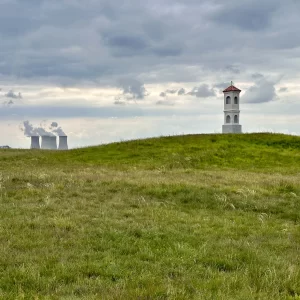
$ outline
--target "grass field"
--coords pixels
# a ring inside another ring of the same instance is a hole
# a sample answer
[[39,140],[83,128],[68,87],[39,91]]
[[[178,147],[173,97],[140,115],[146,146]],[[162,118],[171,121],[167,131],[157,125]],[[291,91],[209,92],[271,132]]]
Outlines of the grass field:
[[238,135],[197,135],[166,137],[124,142],[67,151],[11,150],[0,150],[0,299],[196,299],[300,299],[300,137],[262,133]]

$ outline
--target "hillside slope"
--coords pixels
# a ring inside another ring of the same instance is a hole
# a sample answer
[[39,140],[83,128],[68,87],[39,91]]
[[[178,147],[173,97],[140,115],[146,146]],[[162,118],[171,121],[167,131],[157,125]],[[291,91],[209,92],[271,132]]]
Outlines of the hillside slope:
[[0,299],[7,299],[300,299],[300,137],[273,134],[244,134],[240,135],[197,135],[166,137],[116,143],[67,151],[0,150]]
[[219,168],[228,167],[238,169],[252,169],[256,171],[259,169],[280,168],[293,170],[300,161],[300,137],[278,134],[260,133],[258,134],[228,135],[215,134],[175,136],[128,141],[99,146],[75,149],[68,151],[5,150],[0,150],[0,159],[1,165],[0,167],[3,171],[7,165],[11,167],[12,165],[20,163],[36,165],[53,166],[74,165],[83,163],[93,165],[104,165],[117,168],[125,168],[131,166],[137,166],[147,169],[154,169],[160,166],[170,169],[188,168],[197,169],[210,168],[215,167]]

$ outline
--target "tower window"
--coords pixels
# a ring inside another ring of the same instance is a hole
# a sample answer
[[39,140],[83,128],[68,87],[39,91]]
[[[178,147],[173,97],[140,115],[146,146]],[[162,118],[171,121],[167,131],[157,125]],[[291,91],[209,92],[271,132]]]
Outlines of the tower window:
[[238,116],[236,114],[234,117],[234,123],[238,123]]
[[229,115],[227,115],[226,119],[226,123],[231,123],[231,119]]
[[226,98],[226,104],[231,104],[231,98],[232,97],[228,96]]
[[234,100],[234,104],[238,104],[238,97],[235,97]]

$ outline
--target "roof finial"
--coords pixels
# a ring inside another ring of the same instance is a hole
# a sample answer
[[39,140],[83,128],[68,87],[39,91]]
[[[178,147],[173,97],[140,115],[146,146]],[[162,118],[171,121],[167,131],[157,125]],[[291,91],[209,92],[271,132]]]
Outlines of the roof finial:
[[231,81],[231,86],[233,86],[233,81]]

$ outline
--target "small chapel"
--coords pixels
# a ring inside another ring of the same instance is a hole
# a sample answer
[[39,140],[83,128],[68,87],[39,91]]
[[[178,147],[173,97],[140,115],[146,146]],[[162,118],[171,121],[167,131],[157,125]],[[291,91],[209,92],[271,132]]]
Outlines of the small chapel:
[[240,125],[240,111],[239,107],[240,99],[240,94],[241,90],[235,87],[231,81],[231,85],[223,91],[224,95],[224,124],[222,127],[222,133],[242,133],[242,125]]

